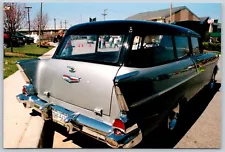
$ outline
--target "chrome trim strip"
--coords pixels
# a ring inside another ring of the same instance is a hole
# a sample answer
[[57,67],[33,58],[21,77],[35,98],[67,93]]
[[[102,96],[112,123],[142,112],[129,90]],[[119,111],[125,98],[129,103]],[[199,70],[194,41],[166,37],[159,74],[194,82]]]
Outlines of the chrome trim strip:
[[169,91],[182,84],[186,82],[199,74],[201,73],[197,73],[188,78],[170,87],[160,92],[145,98],[132,104],[130,107],[133,107],[131,108],[139,106],[149,101],[150,100],[151,100]]
[[17,64],[16,64],[18,68],[21,73],[22,76],[26,83],[30,83],[30,81],[26,74],[25,73],[23,69],[19,64],[18,62]]
[[[114,148],[122,147],[125,148],[129,148],[129,144],[133,144],[134,140],[136,144],[137,145],[142,139],[142,134],[140,129],[138,128],[135,129],[126,134],[117,135],[112,132],[111,133],[107,135],[106,140],[108,145]],[[133,146],[135,146],[134,144]],[[115,145],[112,145],[113,144]]]
[[127,78],[134,76],[140,73],[139,71],[134,71],[132,72],[118,76],[116,76],[114,82],[117,83],[121,80]]
[[116,85],[115,87],[115,91],[118,103],[121,111],[129,111],[129,109],[123,95],[119,87]]
[[197,65],[194,59],[192,58],[190,58],[194,64],[197,72],[199,72]]

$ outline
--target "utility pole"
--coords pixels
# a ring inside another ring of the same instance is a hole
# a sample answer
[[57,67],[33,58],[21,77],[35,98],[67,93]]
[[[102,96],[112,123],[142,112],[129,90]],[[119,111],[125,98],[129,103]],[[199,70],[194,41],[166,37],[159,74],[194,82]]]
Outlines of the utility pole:
[[60,21],[60,27],[62,30],[62,21]]
[[66,25],[67,21],[65,20],[64,24],[65,22],[65,31],[66,29]]
[[40,15],[40,20],[39,24],[40,22],[39,27],[39,47],[41,47],[41,33],[42,19],[42,2],[41,2]]
[[54,17],[54,22],[55,34],[56,32],[56,19]]
[[33,7],[29,6],[24,7],[28,10],[28,20],[29,32],[29,37],[30,35],[30,16],[29,15],[30,9]]
[[104,13],[102,14],[104,17],[104,22],[105,20],[105,16],[107,15],[106,11],[108,10],[106,9],[104,9]]
[[172,1],[170,4],[170,23],[172,23]]

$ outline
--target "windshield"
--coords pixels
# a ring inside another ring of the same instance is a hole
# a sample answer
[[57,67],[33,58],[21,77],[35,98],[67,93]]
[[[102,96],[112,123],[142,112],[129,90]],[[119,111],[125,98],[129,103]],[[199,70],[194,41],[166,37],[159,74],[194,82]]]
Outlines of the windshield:
[[67,36],[61,47],[59,52],[57,56],[57,58],[66,59],[77,60],[89,62],[113,63],[117,63],[118,61],[122,45],[124,42],[125,36],[123,35],[71,35]]

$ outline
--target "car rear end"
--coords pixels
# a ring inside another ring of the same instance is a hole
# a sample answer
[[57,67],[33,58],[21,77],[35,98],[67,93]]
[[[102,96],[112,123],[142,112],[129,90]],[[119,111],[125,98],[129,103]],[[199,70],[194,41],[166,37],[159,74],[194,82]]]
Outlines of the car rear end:
[[[127,48],[128,35],[125,33],[83,34],[73,34],[74,30],[70,33],[68,33],[60,44],[53,58],[51,59],[38,59],[26,61],[18,61],[17,65],[27,84],[23,86],[21,94],[17,95],[17,100],[28,108],[32,108],[40,112],[44,120],[51,120],[67,128],[69,133],[73,133],[79,131],[105,143],[114,148],[130,148],[136,146],[142,139],[142,134],[140,129],[135,121],[129,118],[129,109],[117,84],[118,80],[125,77],[116,76],[121,66],[120,62],[122,54]],[[117,36],[121,38],[120,47],[114,48],[110,48],[109,46],[99,47],[101,45],[98,38],[106,36]],[[95,38],[92,44],[87,44],[86,40],[80,39],[74,39],[74,36],[81,37],[95,37]]]

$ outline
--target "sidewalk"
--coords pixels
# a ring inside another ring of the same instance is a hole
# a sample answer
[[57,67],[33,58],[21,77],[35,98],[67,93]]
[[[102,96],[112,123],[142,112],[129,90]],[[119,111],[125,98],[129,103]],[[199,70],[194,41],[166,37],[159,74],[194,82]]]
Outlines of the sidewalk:
[[[4,134],[3,143],[3,147],[6,148],[37,148],[42,131],[43,126],[44,122],[42,118],[38,116],[34,117],[29,114],[33,111],[31,109],[27,109],[23,107],[23,105],[19,103],[16,99],[16,95],[20,94],[22,90],[22,87],[25,83],[19,71],[18,71],[13,74],[4,80],[4,101],[3,105],[4,109],[4,117],[3,136]],[[48,58],[52,56],[56,48],[53,48],[48,52],[43,55]]]

